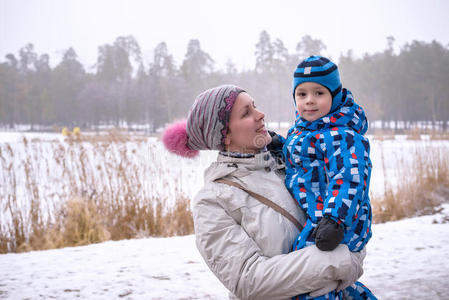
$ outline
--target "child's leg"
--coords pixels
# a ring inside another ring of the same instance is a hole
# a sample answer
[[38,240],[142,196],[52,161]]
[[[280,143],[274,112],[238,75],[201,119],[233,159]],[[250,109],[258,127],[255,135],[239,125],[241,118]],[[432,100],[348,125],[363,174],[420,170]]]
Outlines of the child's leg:
[[343,290],[344,299],[355,300],[377,300],[377,299],[374,295],[366,286],[361,283],[357,281],[352,285]]
[[[317,300],[341,300],[345,299],[362,300],[378,300],[369,289],[360,282],[357,282],[340,292],[333,291],[325,295],[315,298],[311,297],[306,294],[300,295],[291,299],[304,300],[308,300],[312,299]],[[310,245],[314,244],[314,239],[310,237],[315,225],[308,219],[304,227],[304,228],[293,245],[293,251],[303,248]],[[359,230],[356,232],[364,231],[368,231],[365,229],[370,228],[371,218],[366,218],[362,216],[358,221],[359,222],[355,222],[353,228]],[[360,238],[357,242],[359,246],[361,238],[365,238],[369,235],[368,240],[371,235],[369,231],[366,235],[358,235]],[[350,245],[347,246],[351,249]],[[363,243],[364,246],[367,243]],[[355,244],[354,239],[352,240]]]
[[357,213],[357,219],[353,223],[351,227],[346,231],[345,236],[343,243],[347,244],[350,250],[354,252],[357,252],[362,250],[371,237],[371,211],[370,206],[368,201],[362,205]]
[[[357,213],[357,220],[354,221],[352,227],[346,232],[347,236],[345,235],[344,243],[346,243],[351,251],[356,252],[362,250],[371,237],[371,210],[369,202],[364,202]],[[364,285],[358,281],[343,290],[344,299],[357,300],[363,300],[367,299],[372,300],[377,300],[373,293]]]
[[306,294],[300,295],[293,298],[291,299],[294,300],[340,300],[347,299],[343,297],[343,293],[342,291],[338,292],[334,291],[319,297],[314,297],[316,298],[311,297]]
[[[308,219],[303,229],[297,239],[293,244],[292,251],[298,250],[308,246],[314,244],[314,240],[311,236],[311,234],[316,225],[313,224],[311,220]],[[318,297],[311,297],[306,294],[299,295],[291,299],[294,300],[312,300],[310,299],[319,300],[343,300],[343,294],[344,293],[340,292],[333,291],[325,295]]]
[[295,251],[315,243],[311,240],[311,234],[315,226],[310,219],[308,219],[305,224],[303,229],[297,238],[292,247],[292,251]]

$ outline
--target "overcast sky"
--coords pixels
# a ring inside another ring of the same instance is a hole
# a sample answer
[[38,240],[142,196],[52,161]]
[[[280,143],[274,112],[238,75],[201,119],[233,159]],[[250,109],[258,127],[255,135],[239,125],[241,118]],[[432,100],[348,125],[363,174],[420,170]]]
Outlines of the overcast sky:
[[4,61],[7,53],[17,54],[19,49],[31,41],[39,54],[49,53],[52,65],[58,63],[62,53],[72,45],[84,66],[92,66],[96,61],[99,46],[113,43],[118,36],[133,35],[139,43],[147,64],[151,59],[153,50],[158,43],[165,41],[177,64],[182,63],[189,39],[199,39],[202,47],[216,62],[216,68],[222,68],[230,58],[239,68],[253,68],[255,46],[262,30],[267,30],[272,39],[280,38],[291,54],[303,35],[308,35],[320,39],[327,45],[327,54],[335,59],[352,48],[356,56],[384,50],[386,46],[386,37],[392,35],[396,40],[396,49],[413,40],[430,41],[435,39],[445,45],[449,45],[449,0],[390,0],[368,1],[354,0],[304,1],[228,0],[224,1],[204,0],[163,0],[157,1],[117,0],[0,0],[0,62]]

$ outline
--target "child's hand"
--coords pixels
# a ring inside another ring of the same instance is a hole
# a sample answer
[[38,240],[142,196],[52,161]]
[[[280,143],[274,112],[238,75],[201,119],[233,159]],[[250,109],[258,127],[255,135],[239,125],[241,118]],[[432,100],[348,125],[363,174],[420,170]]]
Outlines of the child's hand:
[[267,150],[269,150],[272,155],[276,160],[278,164],[285,164],[284,155],[283,157],[282,149],[285,142],[285,138],[284,138],[280,135],[276,134],[276,132],[268,130],[268,132],[272,138],[272,142],[267,145]]
[[282,151],[282,148],[285,142],[285,138],[283,138],[280,134],[279,136],[276,132],[268,130],[268,132],[272,138],[272,140],[267,146],[268,150],[271,151]]
[[312,237],[314,237],[316,245],[320,250],[325,251],[331,251],[335,249],[339,245],[343,239],[344,235],[344,229],[338,223],[331,219],[325,217],[320,220],[317,226],[312,232]]

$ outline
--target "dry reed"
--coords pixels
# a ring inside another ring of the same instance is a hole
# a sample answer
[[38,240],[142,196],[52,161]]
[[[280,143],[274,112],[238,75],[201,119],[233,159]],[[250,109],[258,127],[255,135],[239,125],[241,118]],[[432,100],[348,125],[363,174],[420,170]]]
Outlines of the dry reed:
[[421,138],[422,130],[421,130],[418,128],[414,128],[410,130],[406,133],[407,139],[408,140],[421,140]]
[[369,130],[368,133],[373,132],[373,139],[381,141],[388,140],[394,140],[397,134],[404,135],[407,140],[422,140],[424,136],[428,136],[432,140],[449,140],[449,131],[445,131],[440,129],[434,129],[414,127],[409,129],[401,129],[397,130],[391,129],[383,129]]
[[[17,252],[83,245],[98,242],[148,236],[163,236],[193,234],[193,224],[189,199],[181,189],[179,180],[172,180],[169,168],[170,160],[165,153],[142,137],[135,138],[111,131],[107,136],[84,138],[68,138],[64,142],[35,140],[29,141],[25,139],[13,147],[9,144],[0,144],[0,168],[2,172],[0,179],[0,253]],[[171,192],[165,194],[164,189]]]
[[[408,217],[426,214],[434,212],[434,208],[443,202],[448,201],[449,197],[449,158],[447,148],[426,147],[411,153],[412,157],[411,162],[406,162],[402,161],[396,169],[397,176],[400,180],[398,184],[394,187],[388,184],[389,178],[385,176],[384,196],[371,197],[373,212],[374,222],[379,223],[388,221],[397,220]],[[385,159],[382,152],[382,158],[384,174],[386,173]]]
[[[105,241],[151,236],[167,236],[193,234],[193,224],[189,198],[183,190],[184,182],[180,162],[174,161],[154,143],[149,143],[146,138],[135,137],[118,132],[111,132],[99,137],[69,138],[62,142],[35,139],[31,141],[25,140],[14,145],[0,143],[0,253],[15,252],[83,245]],[[401,181],[393,188],[385,179],[384,196],[372,198],[374,222],[383,222],[424,213],[448,198],[449,190],[449,158],[446,148],[433,148],[412,152],[411,164],[403,162],[396,170]],[[382,157],[384,170],[386,160]],[[177,173],[170,170],[171,164]]]
[[387,140],[393,140],[395,137],[394,132],[391,130],[386,130],[380,131],[382,130],[377,130],[374,132],[373,139],[376,140],[382,141]]

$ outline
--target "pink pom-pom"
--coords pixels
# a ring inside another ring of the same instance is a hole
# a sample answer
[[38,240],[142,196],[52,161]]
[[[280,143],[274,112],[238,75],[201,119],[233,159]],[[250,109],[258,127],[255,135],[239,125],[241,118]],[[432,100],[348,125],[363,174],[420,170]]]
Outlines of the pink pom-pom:
[[188,140],[187,132],[186,129],[187,123],[184,119],[183,121],[179,121],[172,124],[167,127],[164,131],[162,136],[162,140],[166,148],[171,152],[184,157],[192,158],[198,155],[200,151],[190,149],[187,144]]

